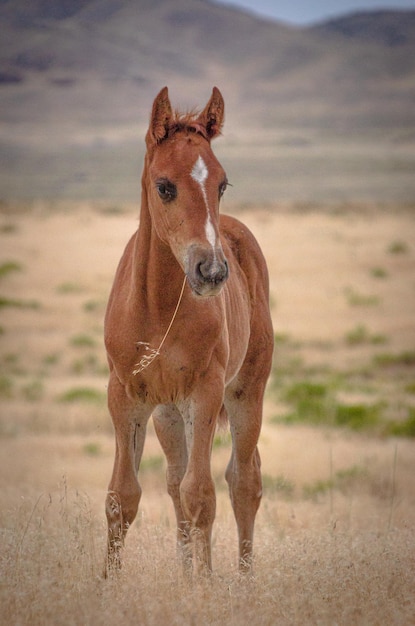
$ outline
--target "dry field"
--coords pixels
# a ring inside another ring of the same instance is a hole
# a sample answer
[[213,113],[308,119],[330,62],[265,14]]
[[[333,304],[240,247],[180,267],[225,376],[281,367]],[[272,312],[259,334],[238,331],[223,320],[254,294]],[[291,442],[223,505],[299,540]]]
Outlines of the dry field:
[[415,624],[415,221],[409,209],[356,206],[320,211],[286,206],[240,212],[239,216],[250,226],[261,243],[269,264],[276,347],[275,366],[267,393],[260,449],[263,462],[264,498],[257,518],[255,576],[242,579],[237,573],[236,531],[223,477],[229,453],[229,435],[220,432],[215,439],[212,462],[218,501],[214,538],[214,573],[206,580],[185,581],[175,559],[173,511],[164,487],[164,459],[150,426],[140,475],[144,493],[138,517],[128,537],[122,574],[106,582],[100,579],[105,547],[104,498],[114,459],[112,429],[105,405],[106,365],[102,341],[102,319],[112,279],[122,249],[136,225],[136,207],[81,203],[73,204],[2,205],[0,217],[0,441],[1,623],[8,624],[196,624],[340,624]]

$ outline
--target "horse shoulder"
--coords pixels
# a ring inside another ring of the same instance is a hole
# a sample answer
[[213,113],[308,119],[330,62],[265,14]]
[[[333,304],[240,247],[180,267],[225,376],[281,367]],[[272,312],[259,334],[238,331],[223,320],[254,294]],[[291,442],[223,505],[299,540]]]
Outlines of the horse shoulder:
[[234,257],[246,279],[249,293],[250,311],[249,343],[245,357],[244,368],[244,374],[241,370],[238,380],[239,384],[243,386],[244,377],[250,379],[254,370],[258,380],[266,380],[269,374],[273,349],[273,332],[269,304],[269,280],[266,262],[258,242],[248,227],[234,217],[224,216],[221,220],[221,229],[222,235],[228,243]]
[[234,258],[245,275],[247,279],[250,291],[251,297],[255,299],[255,293],[260,285],[267,299],[269,294],[268,277],[268,272],[265,259],[260,247],[255,237],[248,227],[235,217],[225,215],[221,215],[220,224],[220,230],[230,249]]

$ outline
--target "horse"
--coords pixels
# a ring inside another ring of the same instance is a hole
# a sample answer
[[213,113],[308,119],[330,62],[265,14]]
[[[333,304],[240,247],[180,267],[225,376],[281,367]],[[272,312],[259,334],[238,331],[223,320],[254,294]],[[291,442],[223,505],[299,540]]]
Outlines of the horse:
[[239,570],[251,570],[254,524],[262,493],[260,458],[257,445],[261,427],[264,389],[270,372],[273,348],[273,334],[269,308],[269,291],[267,267],[258,243],[247,227],[234,217],[219,214],[220,200],[228,184],[226,173],[211,149],[211,141],[221,133],[224,119],[224,100],[218,88],[214,87],[207,105],[201,112],[181,113],[172,109],[166,86],[154,100],[146,138],[139,226],[127,245],[116,272],[105,316],[105,343],[109,365],[108,404],[115,431],[115,459],[105,505],[108,528],[105,574],[120,568],[125,536],[138,511],[141,489],[137,478],[150,416],[167,461],[166,479],[168,492],[173,502],[177,524],[177,548],[188,571],[212,571],[211,537],[216,508],[215,489],[209,465],[216,426],[222,419],[229,423],[232,441],[232,453],[225,473],[239,536]]

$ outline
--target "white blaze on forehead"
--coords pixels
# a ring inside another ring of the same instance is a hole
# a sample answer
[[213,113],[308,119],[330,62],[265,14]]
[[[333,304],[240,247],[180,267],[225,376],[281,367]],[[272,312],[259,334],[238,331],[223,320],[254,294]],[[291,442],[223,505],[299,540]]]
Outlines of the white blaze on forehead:
[[191,174],[192,179],[196,181],[200,186],[207,211],[207,217],[205,227],[206,238],[214,250],[216,244],[216,236],[213,224],[212,223],[206,194],[205,183],[208,177],[208,169],[203,159],[200,154],[192,169]]
[[199,156],[193,168],[191,173],[191,177],[202,186],[204,191],[204,184],[208,176],[208,170],[206,165],[201,156]]

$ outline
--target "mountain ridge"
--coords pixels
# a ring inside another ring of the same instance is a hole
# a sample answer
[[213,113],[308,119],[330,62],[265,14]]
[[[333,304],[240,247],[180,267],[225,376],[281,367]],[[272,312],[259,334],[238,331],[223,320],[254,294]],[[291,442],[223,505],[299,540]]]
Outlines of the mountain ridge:
[[[358,118],[360,103],[353,114],[353,101],[370,96],[365,90],[367,81],[390,80],[390,87],[378,83],[377,87],[389,93],[392,86],[398,105],[401,92],[407,108],[406,91],[411,87],[396,80],[397,74],[415,80],[415,12],[390,12],[360,13],[335,19],[313,27],[296,28],[258,18],[238,10],[213,4],[207,0],[141,1],[138,5],[130,0],[81,0],[59,3],[60,13],[51,0],[39,0],[32,3],[28,12],[27,3],[5,1],[0,7],[0,20],[9,25],[0,45],[0,84],[4,93],[6,85],[31,82],[30,92],[36,102],[36,79],[47,79],[47,87],[66,88],[65,98],[79,78],[89,73],[88,79],[100,82],[103,95],[111,82],[129,81],[147,95],[145,100],[166,82],[178,85],[178,91],[192,91],[192,81],[197,87],[223,77],[230,89],[230,102],[246,109],[245,120],[253,112],[253,126],[258,118],[256,110],[267,111],[267,99],[272,98],[274,103],[272,115],[265,115],[264,124],[277,122],[290,123],[290,104],[295,108],[308,99],[307,116],[317,124],[324,123],[322,116],[330,109],[328,118],[339,112],[339,98],[351,102],[346,115],[340,115],[343,125],[350,114]],[[372,34],[393,32],[395,44],[391,46]],[[90,87],[85,85],[85,110],[93,106],[88,94]],[[380,92],[369,104],[376,110]],[[395,124],[401,114],[396,106]],[[361,123],[371,123],[366,114]],[[291,121],[298,124],[301,116]],[[398,32],[404,33],[399,41]],[[262,99],[262,106],[255,106]]]
[[57,3],[52,0],[3,0],[0,4],[2,35],[0,39],[0,121],[0,161],[4,167],[3,184],[7,194],[13,175],[11,163],[27,162],[33,172],[37,171],[28,156],[54,164],[52,155],[58,154],[63,161],[66,155],[86,146],[92,155],[110,159],[111,151],[125,150],[143,134],[153,98],[164,85],[168,85],[174,105],[183,108],[204,104],[214,84],[224,93],[227,109],[226,133],[238,145],[261,141],[265,145],[273,145],[283,133],[306,146],[310,135],[334,134],[339,137],[369,133],[376,136],[412,137],[415,124],[415,11],[383,11],[350,14],[308,27],[296,27],[254,16],[245,11],[204,0],[71,0]]

